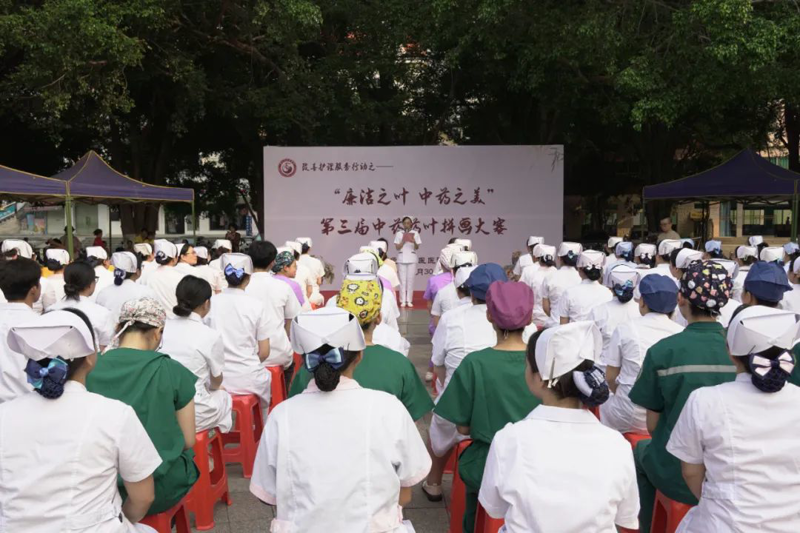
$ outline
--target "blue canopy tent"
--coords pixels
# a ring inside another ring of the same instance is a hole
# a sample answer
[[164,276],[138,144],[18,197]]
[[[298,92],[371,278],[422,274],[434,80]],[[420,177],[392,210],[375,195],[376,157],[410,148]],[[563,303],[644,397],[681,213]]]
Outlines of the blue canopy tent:
[[800,183],[800,174],[774,164],[750,149],[745,149],[732,158],[720,165],[694,175],[661,184],[644,187],[642,196],[643,202],[655,200],[675,200],[682,203],[703,201],[706,206],[713,202],[742,200],[772,202],[792,198],[792,241],[797,240],[798,190]]

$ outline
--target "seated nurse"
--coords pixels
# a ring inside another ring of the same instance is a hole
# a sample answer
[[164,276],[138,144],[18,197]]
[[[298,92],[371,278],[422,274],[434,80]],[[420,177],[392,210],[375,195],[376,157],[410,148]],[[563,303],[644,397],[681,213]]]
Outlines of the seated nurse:
[[[133,409],[121,402],[86,391],[85,383],[98,361],[95,338],[89,319],[80,311],[66,309],[51,312],[10,328],[7,341],[12,350],[27,357],[25,373],[34,390],[0,406],[0,458],[0,530],[9,532],[46,533],[67,531],[89,533],[129,533],[154,530],[136,523],[145,516],[154,498],[153,473],[161,463],[159,455]],[[117,487],[118,477],[128,495],[124,502]]]
[[602,346],[602,335],[590,320],[554,327],[533,335],[528,343],[525,378],[531,393],[542,401],[524,420],[508,425],[497,433],[492,441],[480,490],[480,502],[490,516],[506,519],[504,531],[534,533],[573,532],[615,532],[616,526],[637,529],[639,504],[634,460],[629,443],[617,432],[602,425],[586,407],[597,407],[609,398],[609,389],[602,371],[596,365]]
[[737,374],[734,382],[697,389],[690,394],[670,437],[666,451],[681,460],[682,477],[699,502],[684,518],[677,531],[683,533],[764,532],[783,533],[800,531],[800,500],[797,496],[800,476],[797,460],[800,454],[800,388],[787,382],[796,362],[790,351],[798,339],[798,314],[763,306],[742,307],[734,316],[727,332],[727,343]]
[[526,344],[522,340],[523,329],[531,323],[534,298],[531,290],[525,283],[496,281],[489,286],[485,296],[488,318],[496,332],[497,344],[493,347],[469,353],[457,368],[434,410],[435,414],[456,425],[460,434],[472,436],[473,442],[461,455],[459,461],[459,473],[466,486],[466,505],[463,524],[463,532],[473,532],[479,490],[490,445],[495,434],[507,424],[522,420],[541,402],[530,392],[525,379]]
[[402,507],[411,501],[411,488],[426,476],[431,465],[426,449],[414,422],[401,402],[386,392],[362,388],[352,377],[366,347],[361,325],[353,315],[342,309],[327,307],[301,314],[292,321],[291,339],[295,351],[303,355],[304,365],[314,378],[304,392],[277,405],[270,414],[258,447],[250,489],[253,494],[265,503],[277,506],[276,517],[269,528],[274,533],[347,533],[358,532],[407,533],[414,529],[402,521]]
[[[126,302],[121,309],[118,330],[119,348],[109,351],[98,358],[96,367],[87,381],[87,387],[90,391],[122,402],[133,407],[161,457],[162,463],[154,473],[155,499],[147,514],[156,514],[171,508],[185,496],[198,478],[198,472],[194,463],[195,425],[194,401],[196,376],[182,365],[156,350],[161,342],[167,314],[156,299],[143,298]],[[120,491],[124,494],[124,486],[120,485]]]

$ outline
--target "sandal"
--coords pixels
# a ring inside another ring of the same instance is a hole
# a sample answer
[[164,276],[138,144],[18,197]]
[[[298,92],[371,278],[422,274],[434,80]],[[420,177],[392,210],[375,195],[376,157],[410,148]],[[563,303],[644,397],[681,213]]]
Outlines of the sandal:
[[430,502],[441,502],[443,499],[443,493],[435,494],[428,492],[427,488],[437,488],[441,491],[442,484],[428,484],[427,481],[423,481],[421,488],[423,492],[427,498]]

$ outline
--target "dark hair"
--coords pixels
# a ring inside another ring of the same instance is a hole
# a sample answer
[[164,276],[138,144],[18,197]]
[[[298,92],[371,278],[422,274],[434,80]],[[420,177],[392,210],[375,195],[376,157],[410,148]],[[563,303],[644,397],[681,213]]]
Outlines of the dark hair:
[[689,302],[690,313],[694,317],[716,317],[720,314],[718,310],[714,311],[707,309],[701,308],[697,306],[687,297],[685,297]]
[[194,248],[191,244],[185,243],[187,244],[183,244],[179,252],[179,258],[181,258],[189,253],[189,249],[190,250]]
[[[352,365],[360,352],[354,351],[343,350],[344,358],[344,364],[338,369],[334,369],[328,362],[322,362],[313,372],[314,380],[317,387],[320,391],[327,392],[333,391],[339,384],[341,373]],[[330,345],[323,345],[317,351],[325,353],[333,349]]]
[[310,248],[310,246],[306,243],[301,244],[302,254],[306,254],[309,252]]
[[463,285],[459,287],[456,287],[457,291],[462,293],[465,297],[472,297],[470,289],[466,286],[466,282],[465,284],[461,284]]
[[237,277],[235,273],[225,274],[225,278],[229,286],[234,287],[238,287],[242,285],[250,276],[249,274],[243,274],[241,278]]
[[677,266],[677,258],[678,254],[682,251],[683,248],[679,248],[672,251],[669,256],[669,261],[671,266],[675,268],[679,268]]
[[102,234],[103,232],[103,230],[101,229],[95,229],[93,233],[94,236],[98,236]]
[[715,249],[710,252],[708,252],[711,259],[720,259],[724,258],[724,255],[721,250],[717,249]]
[[612,291],[614,295],[620,303],[624,304],[629,302],[633,299],[635,291],[634,285],[628,286],[617,284],[613,284]]
[[237,224],[231,223],[228,226],[228,230],[232,229],[236,231],[238,229],[236,225]]
[[769,247],[769,244],[766,242],[762,242],[762,243],[756,246],[757,250],[757,254],[760,259],[761,253],[765,248]]
[[637,259],[638,259],[640,264],[646,265],[652,268],[655,266],[655,258],[652,256],[647,255],[646,257],[638,256]]
[[401,223],[404,223],[406,219],[407,220],[413,224],[413,219],[410,217],[406,216],[402,218]]
[[[54,381],[50,375],[42,377],[42,386],[34,390],[43,397],[49,399],[58,399],[63,395],[65,382],[72,378],[75,372],[82,366],[85,361],[86,357],[77,358],[67,361],[58,357],[61,360],[67,365],[67,370],[66,375],[63,381]],[[95,333],[90,320],[86,314],[79,310],[74,308],[65,308],[60,310],[76,314],[88,327],[94,345],[96,343]],[[44,358],[35,363],[40,367],[46,368],[51,362],[53,358]],[[32,360],[27,364],[31,364]]]
[[569,266],[574,267],[577,265],[578,257],[579,259],[579,254],[573,254],[572,256],[568,255],[560,256],[561,259],[564,264],[565,265]]
[[553,267],[556,265],[555,259],[546,260],[544,255],[539,258],[539,262],[542,266]]
[[[46,251],[45,253],[45,266],[54,273],[62,270],[66,267],[57,260],[47,258]],[[58,249],[52,247],[48,249]]]
[[602,274],[602,269],[594,267],[585,267],[581,269],[588,279],[592,281],[596,281],[599,280]]
[[277,255],[277,250],[273,243],[269,241],[255,241],[250,246],[248,250],[248,254],[253,262],[254,268],[263,270],[268,268],[274,262]]
[[4,261],[0,262],[0,289],[8,301],[20,301],[25,299],[32,288],[36,287],[40,283],[41,273],[41,268],[34,260],[21,257],[14,261]]
[[754,386],[761,391],[767,393],[779,392],[784,386],[791,375],[781,368],[772,368],[763,376],[752,371],[751,360],[752,355],[757,355],[773,361],[788,350],[778,347],[771,347],[764,351],[746,356],[733,356],[743,364],[746,372],[751,375],[751,380]]
[[170,263],[174,258],[171,258],[162,253],[162,255],[160,258],[158,254],[156,254],[155,259],[156,263],[163,266],[165,265],[169,265]]
[[754,294],[745,288],[744,291],[749,293],[756,301],[755,305],[758,305],[772,308],[776,308],[780,305],[780,301],[770,301],[759,298]]
[[85,261],[79,260],[68,265],[64,271],[64,277],[65,283],[64,288],[64,292],[67,299],[78,300],[81,292],[88,288],[91,284],[95,282],[96,274],[94,269],[91,264]]
[[384,248],[379,248],[379,254],[381,257],[381,259],[385,260],[388,256],[387,249],[388,251],[388,243],[387,239],[383,238],[380,238],[376,240],[386,244],[386,250],[383,249]]
[[[557,397],[561,399],[568,398],[578,398],[583,401],[581,393],[574,381],[572,375],[571,371],[561,376],[556,384],[549,388]],[[526,357],[531,369],[534,374],[540,373],[535,357],[535,353],[536,343],[545,329],[534,333],[529,339],[526,351]],[[594,362],[585,360],[572,370],[585,372],[591,370],[594,366]]]
[[212,297],[212,290],[210,284],[203,279],[190,275],[186,275],[178,284],[176,290],[177,304],[173,309],[174,314],[181,317],[186,317],[190,316],[194,309],[202,305]]

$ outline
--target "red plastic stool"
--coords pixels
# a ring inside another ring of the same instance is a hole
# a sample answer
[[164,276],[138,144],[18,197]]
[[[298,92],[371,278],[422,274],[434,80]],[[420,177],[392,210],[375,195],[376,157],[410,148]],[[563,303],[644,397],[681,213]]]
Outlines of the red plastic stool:
[[463,533],[463,517],[465,512],[466,502],[466,487],[458,472],[458,459],[461,454],[472,442],[471,440],[466,440],[459,443],[454,450],[455,459],[455,463],[450,502],[450,518],[449,533]]
[[668,498],[657,490],[651,525],[651,533],[674,533],[682,520],[692,507],[692,506],[675,501]]
[[185,503],[186,497],[180,501],[180,502],[170,509],[161,513],[145,517],[140,523],[151,527],[159,533],[172,533],[172,521],[174,517],[177,533],[191,533],[188,512]]
[[478,502],[474,533],[497,533],[504,524],[504,519],[495,519],[488,515],[483,507]]
[[624,433],[623,436],[631,445],[634,450],[640,441],[649,439],[652,437],[649,435],[640,434],[634,433]]
[[[202,431],[196,435],[196,443],[194,447],[195,457],[195,463],[199,471],[199,477],[186,499],[187,510],[195,515],[196,530],[203,531],[215,528],[214,511],[214,506],[216,502],[221,500],[228,505],[232,504],[228,487],[228,479],[223,458],[223,440],[219,429]],[[209,456],[213,459],[214,468],[209,472]]]
[[[263,429],[264,423],[262,418],[261,409],[258,396],[253,395],[232,395],[233,410],[236,414],[234,428],[229,433],[221,435],[224,447],[223,456],[225,463],[238,463],[242,465],[244,478],[250,479],[252,475],[253,465],[258,445]],[[237,446],[228,447],[231,443]]]
[[266,369],[271,373],[271,399],[269,409],[270,413],[278,404],[287,399],[288,395],[283,368],[279,366],[270,366]]

